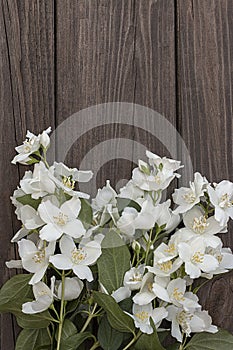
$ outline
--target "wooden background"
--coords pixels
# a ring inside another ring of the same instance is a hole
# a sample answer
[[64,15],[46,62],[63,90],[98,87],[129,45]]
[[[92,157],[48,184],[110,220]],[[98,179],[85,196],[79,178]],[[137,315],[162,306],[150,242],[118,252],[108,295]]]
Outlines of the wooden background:
[[[18,226],[9,198],[26,169],[9,164],[14,154],[14,147],[23,141],[27,128],[36,133],[51,125],[53,129],[73,113],[96,104],[115,101],[133,102],[154,109],[166,117],[176,128],[185,140],[193,161],[195,171],[199,171],[206,175],[211,182],[227,178],[233,181],[232,166],[232,118],[233,0],[45,0],[0,0],[0,131],[1,174],[0,179],[0,220],[1,224],[0,239],[0,285],[14,272],[5,269],[5,261],[14,257],[16,248],[9,242]],[[84,155],[99,142],[116,137],[124,137],[140,142],[153,151],[168,155],[165,148],[144,128],[143,115],[141,128],[107,126],[97,128],[83,136],[70,152],[66,160],[69,165],[78,165]],[[203,306],[209,310],[215,324],[233,331],[233,275],[229,274],[209,284],[202,292]],[[120,178],[130,177],[132,163],[120,159],[106,163],[98,173],[98,184],[103,186],[106,176],[115,182]],[[2,315],[0,326],[0,342],[2,350],[13,350],[17,331],[15,323],[9,315]],[[230,232],[224,236],[224,243],[233,247],[233,226]]]

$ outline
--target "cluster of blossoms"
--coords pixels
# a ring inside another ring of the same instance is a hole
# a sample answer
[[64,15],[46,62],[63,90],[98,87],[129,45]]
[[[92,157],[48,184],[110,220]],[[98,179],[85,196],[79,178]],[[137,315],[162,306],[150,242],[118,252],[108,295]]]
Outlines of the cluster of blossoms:
[[[55,163],[50,166],[46,160],[46,153],[50,143],[50,128],[37,136],[28,132],[26,141],[15,149],[18,153],[12,162],[23,164],[34,164],[34,169],[26,172],[12,198],[17,217],[22,223],[22,227],[11,240],[18,244],[20,260],[7,261],[7,266],[13,268],[23,268],[32,274],[30,281],[35,299],[22,304],[22,313],[33,314],[49,309],[53,310],[55,301],[63,300],[68,301],[82,297],[82,299],[90,297],[93,286],[90,282],[96,281],[95,288],[103,293],[110,294],[118,304],[126,299],[131,301],[131,310],[124,311],[134,320],[135,325],[142,333],[153,334],[151,319],[159,332],[168,324],[165,320],[171,322],[171,335],[180,343],[192,333],[205,332],[215,333],[218,329],[213,325],[209,312],[202,310],[197,294],[198,287],[193,288],[193,281],[200,277],[210,279],[233,268],[233,255],[230,248],[225,248],[217,233],[226,233],[229,218],[233,219],[233,183],[226,180],[212,184],[198,172],[194,174],[194,180],[189,186],[175,189],[171,199],[162,202],[163,194],[174,178],[179,178],[178,170],[182,168],[179,161],[160,157],[148,151],[146,152],[147,162],[140,160],[137,168],[133,169],[132,178],[118,193],[111,187],[109,180],[98,192],[95,198],[88,202],[89,195],[76,190],[79,183],[91,181],[92,171],[81,171],[75,168],[71,169],[62,163]],[[104,281],[100,282],[95,267],[103,251],[102,243],[109,230],[114,231],[128,248],[131,254],[130,269],[124,272],[122,285],[110,293]],[[82,214],[83,206],[88,206],[92,218],[89,223]]]

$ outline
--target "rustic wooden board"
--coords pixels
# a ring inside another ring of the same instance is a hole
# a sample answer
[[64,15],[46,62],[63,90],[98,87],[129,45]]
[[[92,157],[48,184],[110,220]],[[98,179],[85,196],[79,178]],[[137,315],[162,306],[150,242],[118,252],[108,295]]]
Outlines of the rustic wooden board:
[[[233,38],[233,2],[225,0],[221,1],[209,0],[184,1],[179,0],[177,8],[177,19],[178,23],[177,34],[177,45],[178,103],[178,122],[179,130],[187,145],[193,161],[195,171],[199,171],[211,181],[219,181],[225,179],[233,180],[232,164],[233,132],[232,116],[233,52],[232,42]],[[228,274],[206,286],[201,293],[203,304],[213,317],[214,322],[221,327],[227,328],[233,332],[233,300],[232,296],[233,274]],[[222,235],[224,243],[233,249],[233,239],[232,235],[233,225],[231,225],[230,233]]]
[[[15,257],[14,246],[10,243],[10,239],[19,227],[9,199],[25,169],[9,164],[14,155],[14,147],[23,141],[27,128],[38,133],[49,125],[54,126],[54,24],[53,1],[28,1],[0,0],[0,31],[1,35],[0,44],[0,105],[1,109],[0,126],[1,131],[0,140],[1,164],[0,187],[1,194],[0,211],[1,228],[0,233],[1,244],[0,249],[0,286],[13,272],[5,268],[5,261]],[[0,315],[0,350],[13,350],[16,336],[18,330],[10,315]]]
[[[203,173],[211,180],[232,179],[232,43],[233,29],[232,18],[233,2],[229,0],[176,0],[94,0],[90,1],[82,0],[0,0],[0,106],[2,114],[0,121],[0,149],[2,156],[0,182],[2,197],[0,204],[1,232],[0,261],[0,285],[14,272],[5,269],[4,261],[15,257],[15,249],[9,240],[18,227],[9,199],[25,169],[10,165],[14,152],[13,148],[23,140],[27,128],[37,133],[51,125],[54,129],[64,121],[69,121],[72,114],[97,104],[112,102],[134,103],[151,108],[165,116],[183,137],[191,154],[195,170]],[[122,117],[122,110],[115,104],[113,109],[91,109],[77,116],[77,123],[67,123],[63,137],[68,138],[75,134],[76,126],[83,131],[67,154],[66,161],[69,166],[79,166],[87,154],[86,167],[97,169],[97,186],[102,186],[108,177],[113,184],[130,177],[133,164],[146,147],[161,155],[169,155],[168,149],[153,135],[160,126],[156,117],[148,122],[150,110],[142,111],[139,126],[135,127],[137,112],[130,104],[124,108],[125,121]],[[216,324],[233,331],[232,312],[233,307],[232,288],[233,277],[229,275],[210,283],[201,295],[205,307],[210,310]],[[10,315],[3,315],[0,324],[0,350],[13,350],[17,329]],[[224,242],[233,248],[233,240],[229,234],[224,236]],[[174,146],[178,159],[182,156],[179,146]],[[169,131],[165,131],[164,139],[169,139]]]
[[[97,2],[78,1],[66,1],[58,0],[56,7],[57,14],[56,39],[57,94],[56,107],[57,124],[68,119],[70,115],[84,108],[94,105],[107,102],[132,102],[152,108],[165,115],[171,123],[176,124],[175,79],[174,5],[172,1],[108,1],[102,0]],[[164,146],[159,143],[153,135],[153,129],[158,128],[156,119],[147,126],[145,117],[141,115],[140,126],[134,128],[129,125],[123,125],[125,120],[120,118],[122,111],[115,108],[112,122],[119,125],[107,125],[109,120],[109,114],[100,115],[90,112],[86,112],[84,120],[80,117],[77,127],[85,130],[88,118],[90,129],[73,146],[67,156],[67,162],[71,165],[78,165],[82,159],[93,147],[102,143],[103,147],[99,146],[96,152],[89,155],[88,160],[91,167],[97,162],[96,157],[100,164],[107,163],[102,166],[97,175],[97,181],[98,187],[104,185],[106,177],[110,179],[114,185],[121,179],[127,179],[131,176],[132,163],[123,159],[137,159],[140,149],[145,157],[145,147],[163,154],[167,152]],[[104,144],[104,140],[128,139],[127,148],[122,146],[122,140],[116,141],[115,150],[109,150],[110,143]],[[125,123],[134,125],[134,107],[129,106]],[[75,128],[69,125],[65,134],[68,139]],[[98,123],[102,124],[95,128]]]

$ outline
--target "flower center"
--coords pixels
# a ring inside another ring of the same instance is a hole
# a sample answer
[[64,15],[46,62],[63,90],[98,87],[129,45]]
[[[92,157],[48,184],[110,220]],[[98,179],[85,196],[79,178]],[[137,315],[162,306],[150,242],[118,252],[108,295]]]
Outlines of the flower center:
[[148,319],[149,315],[149,313],[144,311],[140,312],[142,313],[136,313],[135,315],[139,320],[143,322]]
[[162,263],[158,263],[159,268],[163,271],[166,272],[170,271],[172,267],[172,261],[169,260],[169,261]]
[[184,200],[189,204],[191,204],[195,202],[196,198],[195,194],[191,189],[187,194],[183,195]]
[[161,182],[161,177],[159,175],[155,175],[154,179],[156,184],[160,185],[162,181]]
[[175,300],[179,301],[183,301],[186,299],[183,297],[183,293],[181,291],[180,293],[178,288],[174,288],[174,290],[172,294],[172,296]]
[[206,229],[209,225],[209,223],[207,223],[207,218],[204,216],[200,216],[199,218],[195,217],[193,221],[192,229],[197,233],[204,233]]
[[147,287],[149,292],[152,292],[153,284],[154,283],[150,282],[148,284],[147,282]]
[[75,181],[71,179],[71,176],[68,177],[64,176],[62,180],[62,183],[67,187],[71,189],[74,189],[75,185]]
[[204,259],[204,254],[198,251],[199,252],[195,252],[195,253],[192,257],[191,261],[194,263],[202,263]]
[[84,251],[83,248],[78,248],[80,249],[74,248],[71,253],[72,257],[71,256],[72,261],[74,264],[78,264],[82,261],[85,260],[85,259],[87,255]]
[[35,263],[42,263],[45,259],[45,251],[44,249],[35,253],[32,259],[33,259]]
[[58,216],[53,216],[55,223],[60,226],[64,226],[66,224],[68,220],[68,216],[64,214],[61,211]]
[[225,194],[221,196],[219,206],[224,209],[225,208],[230,208],[233,204],[232,200],[231,202],[230,199],[230,198],[229,194],[225,193]]
[[133,276],[129,279],[131,282],[138,282],[142,281],[142,274],[137,272],[135,272]]
[[167,248],[163,251],[171,254],[175,253],[175,245],[174,244],[170,244],[168,247],[169,248]]
[[190,320],[192,319],[193,315],[188,312],[184,311],[181,311],[177,316],[177,320],[180,325],[181,326],[183,331],[187,334],[189,334],[191,333],[191,329],[189,323]]

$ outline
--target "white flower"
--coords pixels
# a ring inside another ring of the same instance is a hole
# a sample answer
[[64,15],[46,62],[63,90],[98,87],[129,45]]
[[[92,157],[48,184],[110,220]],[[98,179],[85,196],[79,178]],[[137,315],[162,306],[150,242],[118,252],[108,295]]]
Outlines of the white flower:
[[46,200],[39,205],[38,210],[40,216],[46,225],[41,229],[40,234],[40,238],[47,241],[54,241],[60,238],[62,235],[64,233],[71,236],[71,237],[78,238],[85,234],[85,230],[81,221],[77,217],[80,211],[81,207],[81,202],[79,198],[72,197],[71,199],[62,204],[60,208],[52,204],[50,200]]
[[157,329],[161,323],[162,320],[167,317],[168,313],[164,307],[158,307],[154,309],[152,308],[152,304],[150,303],[146,305],[141,305],[141,306],[134,303],[132,309],[133,315],[129,315],[134,319],[135,326],[141,330],[144,333],[150,334],[153,333],[153,329],[151,325],[150,324],[150,319],[151,317]]
[[141,171],[139,167],[133,170],[132,175],[132,180],[134,184],[142,190],[147,191],[159,191],[163,190],[168,187],[170,183],[175,177],[175,175],[170,171],[162,170],[162,171],[155,169],[157,170],[149,170],[148,174],[142,171]]
[[16,155],[12,161],[13,165],[14,164],[18,163],[26,165],[31,160],[30,155],[31,155],[36,152],[40,149],[41,145],[46,148],[47,148],[49,144],[49,140],[48,135],[51,131],[51,127],[50,126],[47,130],[43,131],[42,135],[40,134],[37,136],[32,133],[29,131],[27,131],[26,138],[22,145],[16,147],[15,149],[18,153],[18,155]]
[[47,194],[51,194],[55,192],[55,188],[56,188],[54,183],[49,177],[49,172],[44,163],[42,162],[38,162],[40,163],[35,164],[33,173],[30,171],[26,172],[25,175],[21,181],[20,180],[20,185],[25,194],[31,194],[31,197],[35,199],[46,196]]
[[159,258],[156,257],[156,253],[154,251],[154,260],[153,267],[149,266],[147,266],[148,271],[149,271],[157,275],[157,276],[164,277],[170,276],[172,273],[179,269],[183,262],[179,257],[174,259],[170,259],[163,262],[158,262]]
[[50,137],[47,135],[51,132],[51,128],[50,126],[47,130],[43,131],[41,135],[40,136],[40,143],[46,150],[49,147],[50,143]]
[[34,274],[31,279],[29,283],[34,285],[40,281],[44,275],[48,267],[49,263],[49,257],[54,254],[55,246],[55,242],[49,243],[47,247],[43,247],[39,248],[30,240],[23,239],[18,242],[19,250],[19,254],[22,261],[22,265],[24,269]]
[[120,194],[117,196],[120,198],[127,198],[133,200],[137,202],[138,199],[143,197],[144,195],[144,191],[139,188],[140,187],[135,186],[135,185],[131,179],[124,187],[120,189]]
[[219,267],[212,271],[207,274],[202,274],[203,277],[212,278],[214,274],[219,274],[228,272],[231,269],[233,269],[233,256],[232,252],[230,248],[223,248],[222,245],[222,241],[221,244],[217,247],[216,248],[208,247],[206,249],[206,253],[211,255],[217,259],[219,263]]
[[141,288],[143,276],[145,268],[145,266],[144,265],[140,265],[137,267],[133,267],[125,273],[124,278],[124,286],[128,287],[131,291],[136,290]]
[[168,287],[167,285],[167,290],[170,300],[171,303],[178,307],[182,307],[187,311],[191,311],[201,307],[198,303],[198,297],[192,293],[190,292],[186,292],[186,282],[184,279],[178,278],[169,282]]
[[161,204],[158,204],[157,207],[160,213],[158,218],[156,221],[157,225],[161,227],[161,226],[166,225],[164,229],[167,233],[169,233],[175,229],[178,225],[180,222],[180,215],[175,215],[170,208],[171,202],[171,200],[167,200],[167,201]]
[[131,291],[127,286],[123,286],[114,291],[111,295],[115,300],[118,303],[123,300],[125,300],[125,299],[130,297],[131,295]]
[[19,230],[17,232],[11,240],[12,243],[16,243],[23,238],[29,234],[31,230],[27,229],[23,226],[21,226],[23,227]]
[[[64,300],[69,300],[67,301],[73,300],[78,298],[82,290],[84,285],[82,281],[78,278],[76,277],[68,278],[70,277],[65,277],[64,286]],[[55,285],[56,297],[59,299],[63,298],[62,297],[62,281],[58,280],[60,281],[56,281]]]
[[172,322],[172,327],[171,332],[172,336],[176,338],[178,342],[182,342],[182,333],[185,333],[188,337],[193,332],[206,332],[215,333],[218,331],[217,327],[212,325],[212,320],[207,311],[196,311],[192,312],[186,311],[173,305],[170,305],[166,308],[168,312],[167,320]]
[[24,205],[18,201],[17,198],[21,197],[25,195],[25,193],[22,189],[18,187],[15,191],[14,190],[13,196],[10,197],[12,204],[16,207],[15,214],[17,215],[17,219],[20,220],[21,220],[20,217],[20,208]]
[[197,171],[194,175],[194,182],[190,182],[190,186],[189,188],[183,187],[180,188],[175,190],[172,196],[173,196],[173,200],[178,206],[173,212],[174,214],[183,213],[187,211],[192,208],[195,204],[199,203],[200,199],[204,194],[205,189],[208,182],[205,177],[204,177],[199,173]]
[[[146,153],[146,154],[149,159],[149,164],[158,168],[158,169],[163,168],[161,169],[166,169],[167,171],[171,171],[173,172],[185,166],[179,164],[182,162],[171,159],[165,157],[161,158],[161,157],[147,150]],[[180,174],[175,174],[178,175]]]
[[62,163],[58,163],[54,162],[53,166],[50,167],[48,173],[49,178],[55,183],[57,187],[63,190],[63,191],[71,196],[75,196],[88,199],[89,195],[85,193],[74,190],[76,182],[89,182],[93,175],[92,171],[83,171],[79,170],[76,168],[70,168],[65,165]]
[[196,278],[200,277],[202,271],[207,273],[213,271],[218,268],[219,264],[218,260],[213,256],[205,253],[206,247],[202,238],[198,236],[197,238],[190,240],[188,243],[182,242],[178,244],[179,256],[184,261],[185,265],[185,272],[192,278]]
[[53,302],[53,298],[54,284],[55,278],[54,275],[51,279],[51,289],[43,282],[41,281],[33,285],[33,293],[35,297],[36,300],[31,302],[27,302],[22,305],[22,312],[28,314],[34,314],[42,312],[48,309]]
[[145,305],[149,303],[154,299],[158,297],[163,300],[168,302],[170,301],[166,288],[165,288],[168,283],[169,279],[168,277],[163,278],[156,276],[155,279],[152,273],[149,272],[144,275],[142,282],[141,288],[140,290],[133,298],[134,303],[138,304],[139,305]]
[[34,208],[29,205],[25,205],[21,207],[19,211],[20,220],[21,220],[25,228],[29,230],[37,228],[43,225],[44,223],[41,219],[37,212]]
[[131,207],[125,207],[123,211],[121,215],[121,216],[117,222],[117,226],[121,233],[122,233],[128,237],[131,238],[134,236],[135,230],[135,219],[138,215],[138,213],[136,209]]
[[98,189],[97,195],[96,196],[92,201],[92,206],[94,210],[99,211],[103,211],[106,205],[111,204],[114,206],[117,204],[116,198],[117,196],[117,194],[113,188],[111,187],[110,182],[108,179],[106,182],[106,187],[105,185],[102,189]]
[[134,220],[135,229],[140,229],[147,230],[153,228],[157,219],[159,216],[160,212],[158,207],[153,204],[152,200],[147,199],[142,203],[141,208],[141,209],[137,216]]
[[209,185],[207,188],[211,204],[215,207],[215,219],[219,222],[221,226],[225,226],[227,223],[230,216],[232,220],[233,218],[233,183],[229,181],[225,180],[223,180],[214,188]]
[[89,281],[93,281],[93,276],[89,265],[93,265],[97,260],[101,254],[101,245],[95,241],[91,241],[87,243],[83,246],[81,241],[78,248],[71,237],[64,235],[60,241],[60,247],[61,253],[50,257],[50,262],[57,268],[61,270],[70,270],[72,269],[75,274],[81,279],[86,279]]
[[116,224],[116,220],[119,218],[118,209],[116,208],[117,200],[116,201],[117,194],[113,188],[111,187],[109,179],[108,181],[107,179],[106,184],[102,189],[98,189],[97,195],[96,196],[92,201],[92,206],[95,212],[94,213],[95,217],[99,219],[99,223],[101,227],[102,226],[108,221],[111,219],[113,220],[114,224]]
[[203,211],[199,206],[195,206],[184,215],[183,219],[184,225],[187,227],[179,230],[183,232],[184,236],[195,237],[203,237],[205,244],[215,248],[221,243],[220,238],[214,235],[221,232],[222,228],[213,216],[208,218],[204,215]]

